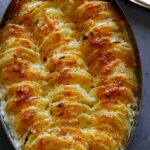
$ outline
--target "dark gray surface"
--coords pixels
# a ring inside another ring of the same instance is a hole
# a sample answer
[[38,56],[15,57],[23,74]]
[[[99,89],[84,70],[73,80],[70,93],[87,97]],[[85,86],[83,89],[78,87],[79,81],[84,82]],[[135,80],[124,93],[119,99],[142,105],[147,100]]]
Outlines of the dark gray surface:
[[128,150],[150,150],[150,10],[135,5],[131,3],[126,0],[118,0],[120,3],[123,9],[128,17],[131,24],[136,37],[139,48],[141,55],[142,66],[143,74],[143,96],[141,108],[140,115],[138,122],[138,124],[133,137],[129,146]]
[[[127,0],[118,0],[126,14],[132,26],[140,50],[142,63],[143,75],[143,96],[141,109],[137,127],[136,128],[135,132],[128,148],[128,150],[150,150],[150,10],[137,6],[133,4]],[[10,143],[5,135],[3,130],[1,126],[0,127],[0,150],[13,150]],[[5,3],[9,1],[7,0],[0,0],[0,15],[1,17],[3,7],[4,7],[3,3]]]

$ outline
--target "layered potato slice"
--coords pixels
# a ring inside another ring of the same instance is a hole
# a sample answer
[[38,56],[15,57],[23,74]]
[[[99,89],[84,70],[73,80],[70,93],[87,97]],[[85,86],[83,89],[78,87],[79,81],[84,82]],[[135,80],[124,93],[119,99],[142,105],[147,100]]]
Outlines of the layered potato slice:
[[76,102],[68,101],[64,100],[64,101],[52,103],[50,106],[50,112],[52,116],[59,117],[63,119],[64,118],[70,119],[71,118],[76,118],[79,114],[86,113],[90,113],[90,107],[84,104]]
[[44,110],[48,107],[48,99],[41,97],[33,96],[35,97],[13,97],[8,100],[5,107],[5,111],[6,111],[8,115],[15,115],[21,112],[21,110],[28,107],[33,106],[40,108]]
[[15,61],[15,59],[20,58],[26,60],[30,62],[37,62],[39,57],[38,53],[35,52],[31,49],[20,46],[13,48],[11,48],[9,49],[0,54],[1,62],[0,60],[1,68],[5,65],[2,64],[7,64],[8,61],[8,63],[12,61],[12,60]]
[[[131,124],[130,125],[130,120],[133,116],[133,111],[128,107],[124,104],[117,100],[106,100],[104,101],[99,103],[94,106],[92,110],[93,115],[97,118],[100,125],[99,124],[99,129],[102,131],[107,133],[108,134],[112,134],[112,132],[111,131],[115,130],[116,134],[115,135],[111,135],[116,141],[121,143],[122,142],[122,144],[126,144],[124,143],[126,141],[130,132]],[[112,130],[110,129],[114,129]]]
[[36,22],[38,19],[39,12],[40,12],[46,8],[50,7],[53,4],[49,1],[44,1],[46,2],[40,1],[36,1],[30,2],[30,1],[26,3],[20,8],[20,9],[18,13],[16,15],[12,20],[12,22],[19,23],[17,24],[22,24],[27,25],[25,26],[29,29],[33,29],[35,27],[36,23]]
[[62,45],[53,51],[51,52],[50,57],[54,54],[59,54],[60,53],[65,54],[63,53],[68,54],[73,54],[78,56],[82,58],[82,59],[86,59],[85,58],[81,50],[82,49],[81,44],[79,41],[73,40],[69,42],[64,45]]
[[[52,59],[50,58],[54,56],[52,55],[58,55],[56,54],[61,55],[70,55],[68,54],[73,55],[77,55],[73,57],[77,57],[77,56],[82,58],[84,61],[85,57],[83,54],[81,50],[82,49],[81,47],[81,43],[75,40],[71,40],[73,41],[70,41],[66,43],[65,44],[65,45],[62,44],[51,51],[46,52],[46,51],[41,52],[41,56],[43,56],[43,59],[42,59],[44,63],[47,63],[44,65],[48,66],[46,65],[50,63],[48,62]],[[80,59],[79,57],[78,59]]]
[[93,78],[88,72],[83,69],[73,68],[67,68],[59,72],[57,72],[51,73],[48,77],[47,81],[48,81],[49,88],[52,88],[56,86],[57,85],[63,84],[66,85],[75,84],[79,84],[79,85],[87,90],[89,90],[94,86],[94,82]]
[[137,84],[136,76],[133,69],[132,69],[128,67],[127,67],[125,63],[119,60],[114,60],[116,61],[113,61],[106,66],[104,67],[103,68],[100,73],[100,83],[99,83],[100,85],[113,84],[117,84],[121,86],[124,86],[128,88],[133,91],[136,91],[137,89],[137,87],[136,82]]
[[49,98],[51,102],[58,102],[62,100],[72,101],[81,103],[86,104],[90,106],[96,103],[97,102],[96,99],[89,95],[87,91],[79,86],[80,85],[76,84],[74,85],[62,85],[58,86],[53,89],[49,91],[47,98]]
[[48,73],[43,70],[41,66],[32,64],[25,60],[17,59],[16,60],[8,64],[8,66],[3,69],[1,73],[1,75],[2,81],[4,85],[10,85],[17,82],[26,81],[42,81],[45,77],[46,79],[47,74]]
[[31,136],[30,136],[28,141],[24,147],[23,149],[27,149],[28,150],[32,149],[34,150],[38,150],[42,149],[42,148],[46,150],[53,149],[59,150],[68,149],[73,149],[84,150],[88,149],[88,145],[84,139],[83,140],[83,135],[81,131],[78,129],[77,128],[65,127],[61,128],[57,127],[56,128],[50,129],[46,132],[41,133],[38,137],[33,140],[32,134]]
[[75,18],[77,18],[77,19],[80,23],[85,21],[95,16],[95,14],[101,13],[101,12],[105,11],[112,12],[112,10],[115,15],[115,13],[112,6],[109,2],[105,1],[107,2],[103,1],[85,1],[83,4],[79,5],[75,13]]
[[16,83],[10,86],[9,87],[6,92],[6,100],[8,100],[13,97],[20,98],[22,98],[37,97],[35,96],[39,97],[43,95],[42,87],[43,86],[39,84],[39,83],[31,81],[21,81],[23,82]]
[[37,51],[38,49],[38,47],[30,40],[26,38],[22,38],[20,35],[20,39],[18,36],[18,38],[12,37],[8,37],[8,39],[2,44],[0,48],[2,52],[3,51],[8,50],[8,49],[13,48],[20,46],[30,49],[34,50],[32,51]]
[[43,40],[40,46],[40,50],[43,61],[45,57],[49,57],[49,54],[56,49],[57,49],[63,45],[67,45],[71,42],[76,40],[74,40],[75,36],[75,33],[72,28],[73,26],[73,24],[67,23],[63,25],[62,24],[59,30],[59,28],[49,33]]
[[0,64],[0,68],[1,70],[5,68],[6,66],[15,61],[19,58],[19,59],[26,60],[30,62],[34,62],[34,63],[38,61],[39,55],[37,52],[38,50],[38,48],[35,43],[33,39],[32,38],[32,34],[28,32],[25,26],[23,25],[11,24],[9,23],[5,26],[4,27],[2,31],[1,29],[1,35],[2,35],[0,40],[1,44],[0,49],[0,57],[1,59]]
[[[6,23],[6,27],[5,25],[1,31],[0,30],[2,37],[1,35],[0,42],[2,43],[6,43],[4,42],[10,38],[23,38],[28,40],[26,41],[30,40],[28,41],[33,41],[32,38],[32,37],[31,33],[27,32],[27,31],[24,25],[21,25],[9,23],[7,25]],[[11,42],[10,44],[12,44]]]
[[66,67],[67,68],[78,68],[86,70],[88,70],[88,69],[84,61],[84,60],[77,56],[72,54],[64,53],[62,54],[56,54],[54,55],[49,59],[47,65],[46,63],[46,67],[50,72],[59,71],[60,71]]
[[35,27],[33,31],[34,39],[40,44],[45,36],[46,36],[51,32],[58,29],[58,28],[63,22],[64,15],[62,11],[58,9],[51,7],[53,8],[46,8],[40,13],[39,13],[36,23]]
[[136,97],[135,99],[134,95],[131,90],[126,87],[121,86],[117,84],[110,84],[108,85],[102,85],[93,89],[89,92],[91,92],[91,95],[95,96],[98,99],[102,101],[103,100],[107,99],[107,98],[111,100],[112,99],[117,99],[123,103],[128,104],[134,104],[132,105],[136,104]]
[[19,138],[19,139],[23,137],[28,129],[29,128],[34,124],[45,119],[49,118],[49,114],[41,109],[39,108],[34,107],[36,106],[30,106],[32,107],[28,107],[24,109],[16,116],[14,120],[13,125],[17,138]]

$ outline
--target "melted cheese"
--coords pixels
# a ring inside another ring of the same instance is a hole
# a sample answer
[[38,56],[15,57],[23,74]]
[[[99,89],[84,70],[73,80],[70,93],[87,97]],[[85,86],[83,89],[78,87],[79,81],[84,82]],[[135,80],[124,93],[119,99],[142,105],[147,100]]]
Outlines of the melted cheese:
[[18,3],[15,14],[3,28],[0,32],[0,59],[1,81],[5,99],[3,107],[5,116],[10,124],[15,139],[21,142],[21,149],[24,150],[88,150],[116,150],[124,148],[131,132],[131,123],[134,119],[134,111],[132,106],[136,106],[136,100],[137,84],[135,72],[135,68],[136,64],[134,51],[121,16],[116,12],[111,4],[105,1],[71,0],[49,0],[45,1],[27,0],[23,0]]

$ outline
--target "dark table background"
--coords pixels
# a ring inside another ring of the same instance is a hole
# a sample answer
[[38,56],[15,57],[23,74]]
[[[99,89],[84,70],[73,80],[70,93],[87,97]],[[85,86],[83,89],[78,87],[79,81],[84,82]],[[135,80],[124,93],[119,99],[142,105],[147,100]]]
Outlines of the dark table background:
[[[140,114],[137,126],[135,130],[135,132],[128,148],[128,150],[150,150],[150,10],[137,6],[133,4],[127,0],[118,0],[118,1],[121,5],[127,16],[134,32],[139,48],[141,57],[143,74],[143,96]],[[13,150],[13,149],[6,136],[0,124],[0,150]],[[0,18],[2,15],[2,13],[5,7],[4,3],[5,4],[10,0],[0,0]]]

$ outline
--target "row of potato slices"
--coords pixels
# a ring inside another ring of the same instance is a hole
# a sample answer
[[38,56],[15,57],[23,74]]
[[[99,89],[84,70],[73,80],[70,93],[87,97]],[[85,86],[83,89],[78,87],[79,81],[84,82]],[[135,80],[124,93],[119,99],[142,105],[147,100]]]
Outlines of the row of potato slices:
[[[59,30],[62,26],[66,26],[66,22],[57,29],[59,34],[57,34],[55,29],[51,34],[45,33],[40,35],[40,38],[36,39],[39,44],[44,37],[45,43],[52,43],[57,35],[61,37],[60,43],[64,43],[64,39],[66,42],[68,47],[59,44],[53,47],[58,49],[50,54],[50,60],[44,58],[47,68],[50,72],[50,76],[48,80],[52,86],[58,84],[58,86],[50,91],[48,97],[44,98],[40,95],[36,94],[31,96],[26,93],[26,85],[29,87],[35,84],[34,82],[22,82],[11,86],[11,89],[17,89],[18,86],[22,91],[20,97],[16,94],[9,98],[6,107],[6,111],[11,112],[11,114],[15,115],[21,112],[15,119],[15,128],[21,138],[24,134],[28,127],[32,128],[24,135],[29,137],[25,149],[39,149],[43,146],[49,148],[54,148],[53,146],[57,144],[58,149],[67,148],[70,144],[70,148],[83,149],[88,149],[89,146],[92,149],[98,148],[101,149],[115,149],[115,142],[113,144],[111,137],[115,141],[120,141],[125,142],[126,137],[130,125],[127,119],[132,118],[129,109],[126,105],[136,102],[131,90],[135,91],[136,86],[132,81],[134,74],[132,74],[132,70],[126,67],[125,63],[120,60],[115,60],[111,63],[104,65],[106,67],[99,66],[99,68],[103,68],[100,74],[105,82],[99,81],[97,85],[92,85],[95,81],[90,82],[93,77],[87,78],[86,75],[89,70],[83,60],[85,56],[81,53],[73,49],[69,52],[70,46],[83,43],[79,43],[74,39],[65,39],[65,35]],[[86,51],[88,43],[93,42],[89,50],[93,51],[95,45],[96,45],[90,36],[99,37],[92,32],[90,32],[88,36],[85,31],[82,38]],[[109,85],[115,78],[119,81],[119,78],[122,79],[122,84],[125,86]],[[119,50],[127,47],[123,43],[117,43],[118,49]],[[49,118],[49,112],[42,112],[39,108],[44,110],[48,108],[54,118]],[[95,52],[94,60],[98,59],[98,48],[97,53]],[[28,77],[22,80],[32,80],[33,76]],[[42,124],[44,128],[47,121],[47,127],[41,131]],[[49,25],[44,22],[40,28],[45,24],[45,28]],[[109,37],[103,44],[110,42]],[[80,85],[59,85],[62,84],[78,84]],[[67,70],[62,70],[63,66],[67,66]],[[87,59],[90,67],[91,64],[89,60],[93,57]],[[43,48],[44,53],[48,45]],[[50,18],[54,15],[47,14]],[[59,53],[64,50],[67,53]],[[97,76],[97,74],[90,72],[95,76]],[[56,9],[49,9],[49,12]],[[48,54],[52,51],[48,49]],[[83,54],[90,53],[90,51],[88,51]],[[85,81],[85,77],[90,80]],[[51,121],[53,125],[48,125]],[[37,134],[40,134],[39,138],[37,138]],[[100,99],[102,102],[97,103]],[[127,48],[129,51],[133,49]],[[126,76],[131,74],[129,78]],[[86,93],[90,90],[90,94]],[[125,121],[127,125],[123,125]],[[81,129],[77,129],[80,125]],[[90,128],[94,126],[94,130]],[[83,139],[87,139],[84,143]],[[58,66],[55,69],[54,65]],[[38,36],[36,32],[35,37]],[[88,107],[94,105],[94,107]],[[56,130],[50,130],[51,128]],[[38,85],[34,90],[37,89]],[[99,86],[95,88],[94,86]],[[14,109],[16,107],[19,109]],[[78,38],[77,34],[76,38]],[[69,68],[73,67],[73,69]],[[30,74],[30,70],[28,74]],[[77,119],[73,119],[77,117]]]
[[[73,67],[70,65],[75,65],[80,66],[81,69],[87,70],[93,75],[97,75],[102,74],[100,84],[105,80],[106,83],[115,82],[121,82],[122,78],[126,78],[123,83],[134,91],[136,91],[136,78],[134,72],[135,63],[134,52],[130,44],[127,33],[125,32],[125,28],[123,23],[121,19],[111,8],[108,3],[104,2],[88,2],[80,6],[77,10],[85,13],[91,15],[85,10],[90,11],[86,7],[94,6],[90,10],[94,9],[96,14],[99,9],[103,6],[102,12],[97,15],[93,16],[88,16],[85,21],[81,23],[81,27],[85,27],[84,30],[81,28],[81,36],[74,31],[77,27],[74,23],[68,23],[63,20],[65,18],[64,14],[60,10],[53,8],[46,8],[54,6],[49,2],[36,1],[38,2],[30,3],[26,4],[21,10],[21,16],[19,15],[16,17],[17,19],[30,27],[31,27],[40,32],[35,32],[35,37],[42,36],[39,38],[41,55],[44,61],[48,61],[47,66],[49,71],[57,70],[55,69],[57,68],[59,72],[63,65],[69,65],[69,67]],[[86,55],[86,60],[90,68],[86,68],[86,66],[80,57],[84,59]],[[108,74],[113,74],[111,80],[106,78]],[[80,42],[77,42],[73,37],[79,37]],[[27,16],[32,22],[28,23],[29,22],[25,21]],[[118,78],[113,78],[114,73]],[[102,68],[108,64],[109,65],[103,69]],[[106,72],[106,68],[111,71]],[[109,7],[110,7],[110,11],[107,11]],[[49,62],[47,59],[50,57]],[[28,13],[24,13],[27,11],[28,9]],[[58,16],[55,19],[54,16]],[[84,55],[80,52],[84,52]],[[77,55],[71,55],[75,53]],[[54,56],[51,58],[52,54]],[[67,54],[64,52],[67,51]],[[55,49],[55,51],[52,50]]]
[[[130,125],[127,119],[132,117],[130,110],[122,103],[117,100],[109,100],[105,99],[101,101],[96,103],[93,107],[90,107],[91,101],[95,101],[95,99],[84,91],[79,85],[61,85],[58,90],[50,91],[49,95],[45,98],[42,97],[42,92],[40,87],[37,83],[29,81],[25,81],[20,83],[14,84],[10,87],[7,93],[7,101],[5,109],[8,115],[14,117],[13,124],[15,130],[18,138],[24,142],[25,149],[36,149],[39,145],[39,149],[47,145],[48,138],[50,142],[49,148],[54,148],[53,146],[57,144],[58,148],[78,148],[77,144],[81,144],[85,139],[86,147],[81,149],[87,149],[87,146],[94,148],[93,144],[97,144],[97,148],[114,149],[113,147],[120,142],[118,141],[124,142],[122,138],[124,137],[124,141]],[[67,143],[72,141],[69,147],[62,145]],[[105,139],[108,143],[103,146]],[[55,139],[51,140],[51,135]],[[86,101],[82,102],[84,98]],[[89,106],[86,104],[90,102]],[[41,145],[41,140],[43,142]],[[51,146],[51,141],[53,144]]]

